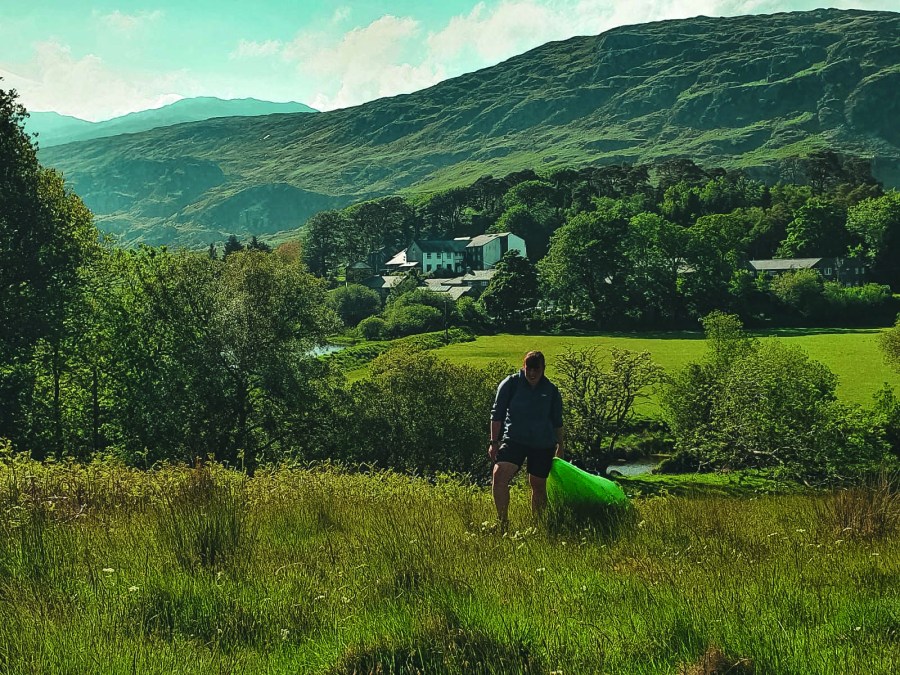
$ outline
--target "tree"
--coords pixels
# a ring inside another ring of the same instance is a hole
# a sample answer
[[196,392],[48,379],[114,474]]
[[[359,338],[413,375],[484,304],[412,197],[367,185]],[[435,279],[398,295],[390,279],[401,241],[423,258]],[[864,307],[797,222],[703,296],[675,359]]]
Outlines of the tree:
[[250,472],[262,459],[282,457],[304,447],[324,423],[316,414],[329,377],[322,364],[309,353],[336,324],[336,317],[326,308],[324,285],[297,265],[257,251],[235,252],[222,261],[211,261],[206,255],[146,248],[133,251],[114,251],[108,262],[109,292],[101,298],[98,322],[102,330],[103,363],[108,384],[105,427],[112,447],[133,463],[149,465],[160,459],[190,460],[212,454],[222,461],[239,464]]
[[787,346],[773,338],[763,342],[746,336],[737,317],[719,313],[706,318],[708,354],[698,363],[692,363],[671,377],[662,395],[663,408],[676,440],[676,448],[698,466],[733,469],[749,467],[778,468],[795,477],[820,480],[839,480],[857,471],[862,464],[879,460],[886,447],[862,409],[837,404],[835,396],[837,378],[824,365],[813,360],[799,348]]
[[531,208],[521,204],[515,204],[507,208],[494,225],[490,228],[490,232],[509,232],[517,235],[525,241],[528,257],[533,261],[540,260],[546,253],[551,235],[555,225],[554,216],[549,206],[541,205]]
[[258,240],[254,234],[247,246],[247,250],[256,251],[267,253],[271,252],[271,247],[267,244]]
[[849,209],[847,220],[847,230],[860,241],[863,256],[869,266],[873,280],[890,285],[895,291],[900,290],[900,258],[897,254],[897,248],[900,244],[900,192],[892,191],[881,197],[866,199]]
[[769,286],[772,294],[785,306],[806,320],[816,318],[822,312],[824,303],[823,292],[823,280],[821,276],[816,270],[808,269],[802,269],[781,274],[772,279]]
[[425,225],[423,234],[428,237],[443,238],[453,238],[463,226],[463,214],[468,198],[468,188],[452,188],[434,194],[427,198],[419,207],[418,214]]
[[547,256],[538,263],[538,270],[552,297],[560,304],[591,317],[599,326],[618,317],[622,301],[622,289],[628,267],[625,252],[628,245],[629,221],[632,214],[622,201],[599,200],[597,211],[577,215],[554,233]]
[[344,325],[351,327],[355,326],[364,319],[377,313],[381,307],[381,301],[377,292],[359,284],[348,284],[334,289],[327,294],[329,303],[341,319]]
[[504,364],[491,364],[484,370],[461,364],[451,364],[432,353],[406,348],[393,348],[372,362],[369,377],[354,383],[351,390],[354,403],[353,429],[354,449],[349,459],[407,471],[436,472],[463,472],[473,475],[485,475],[489,468],[484,446],[485,411],[489,410],[497,383],[509,372]]
[[556,363],[557,377],[567,413],[567,439],[575,454],[579,454],[601,462],[601,473],[614,458],[616,442],[634,415],[635,402],[648,399],[654,386],[662,381],[663,369],[652,361],[649,352],[638,353],[614,348],[610,354],[607,368],[600,358],[598,347],[581,350],[568,350],[558,357]]
[[[347,208],[344,212],[351,225],[349,231],[355,233],[356,242],[355,247],[360,253],[358,257],[384,246],[394,250],[405,245],[418,236],[418,228],[414,210],[402,197],[392,196],[365,201]],[[353,259],[348,258],[348,263]]]
[[629,222],[631,232],[628,238],[630,245],[626,252],[629,261],[626,292],[629,302],[625,312],[636,322],[654,325],[676,321],[683,312],[683,303],[678,283],[691,252],[691,231],[670,222],[658,215],[644,212],[636,215]]
[[236,236],[232,234],[227,239],[223,247],[223,259],[231,254],[244,250],[244,246],[240,242]]
[[[49,372],[51,396],[50,415],[57,445],[60,437],[61,405],[60,379],[63,367],[63,343],[75,336],[70,319],[82,296],[84,278],[83,270],[98,252],[98,235],[89,212],[78,197],[67,190],[60,174],[39,166],[35,145],[24,129],[25,109],[17,103],[15,91],[0,90],[0,328],[0,437],[10,438],[17,446],[38,430],[44,419],[35,414],[35,380],[38,370]],[[32,363],[35,351],[41,343],[42,363]]]
[[302,255],[303,261],[310,272],[319,276],[336,276],[339,267],[347,260],[341,256],[340,246],[346,231],[349,227],[349,221],[341,211],[330,210],[316,213],[306,221],[302,234]]
[[899,314],[893,327],[885,331],[878,336],[879,345],[887,362],[895,371],[900,372],[900,316]]
[[846,213],[837,205],[825,198],[813,197],[795,213],[795,217],[787,226],[787,234],[780,246],[776,255],[781,258],[840,256],[846,253],[849,242],[849,238],[846,226]]
[[539,286],[536,268],[527,258],[523,258],[515,249],[504,254],[495,266],[495,273],[479,300],[488,315],[496,319],[504,326],[520,325],[536,307],[539,295]]

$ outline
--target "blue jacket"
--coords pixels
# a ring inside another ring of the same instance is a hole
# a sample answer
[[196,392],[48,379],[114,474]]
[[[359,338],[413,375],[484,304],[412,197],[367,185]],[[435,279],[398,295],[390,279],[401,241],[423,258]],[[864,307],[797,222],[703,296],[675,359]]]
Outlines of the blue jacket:
[[526,379],[523,370],[504,379],[498,387],[491,413],[491,421],[504,421],[503,438],[532,448],[553,448],[557,442],[556,429],[563,427],[562,412],[562,399],[558,388],[545,375],[532,390]]

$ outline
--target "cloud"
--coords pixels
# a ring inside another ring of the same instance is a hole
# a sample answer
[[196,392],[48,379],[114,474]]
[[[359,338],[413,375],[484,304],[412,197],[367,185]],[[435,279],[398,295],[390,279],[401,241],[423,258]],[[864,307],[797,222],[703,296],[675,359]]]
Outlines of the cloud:
[[263,42],[259,42],[244,40],[240,40],[236,49],[229,54],[229,58],[234,59],[269,57],[279,54],[282,50],[284,45],[280,40],[270,40]]
[[128,34],[132,32],[156,21],[163,16],[163,12],[159,10],[148,12],[144,11],[133,14],[126,14],[117,10],[109,14],[101,15],[97,14],[103,25],[118,32]]
[[350,16],[351,12],[350,7],[346,6],[340,6],[335,9],[331,19],[331,22],[336,24],[344,21]]
[[77,58],[73,56],[69,47],[53,41],[36,44],[34,58],[16,69],[20,78],[19,91],[21,102],[30,110],[51,110],[89,120],[97,121],[144,109],[158,107],[182,98],[177,92],[184,83],[185,74],[180,72],[157,75],[126,74],[109,67],[96,55],[90,54]]
[[312,79],[318,90],[312,97],[310,105],[322,110],[327,110],[355,105],[374,98],[412,92],[440,81],[445,75],[442,67],[427,60],[422,61],[417,54],[423,36],[419,22],[411,18],[385,15],[366,26],[350,30],[335,42],[330,42],[326,33],[301,33],[286,47],[282,55],[286,60],[296,63],[299,72],[304,76]]

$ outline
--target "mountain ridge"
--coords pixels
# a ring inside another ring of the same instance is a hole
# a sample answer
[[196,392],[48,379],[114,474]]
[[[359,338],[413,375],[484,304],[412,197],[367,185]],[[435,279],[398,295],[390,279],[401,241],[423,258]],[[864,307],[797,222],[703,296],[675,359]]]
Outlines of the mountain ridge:
[[280,113],[304,113],[319,112],[304,104],[295,102],[271,102],[253,98],[223,99],[216,97],[205,96],[185,98],[160,107],[130,113],[99,122],[93,122],[53,112],[31,112],[24,126],[28,132],[37,134],[41,148],[119,135],[125,133],[136,133],[190,121],[201,121],[218,117],[245,116],[256,116]]
[[[258,236],[298,227],[313,212],[384,194],[422,192],[474,182],[480,175],[518,170],[627,162],[650,163],[674,157],[688,157],[708,166],[741,168],[772,177],[780,160],[823,149],[870,158],[876,175],[888,185],[900,185],[900,136],[893,121],[900,113],[896,92],[900,79],[900,13],[857,10],[817,10],[806,12],[721,18],[704,17],[619,27],[601,34],[548,43],[493,66],[456,77],[420,91],[316,115],[287,114],[186,123],[137,134],[43,149],[42,161],[63,170],[106,229],[124,232],[123,242],[173,243],[197,246],[235,234]],[[168,182],[181,188],[178,195],[160,195],[159,186]]]

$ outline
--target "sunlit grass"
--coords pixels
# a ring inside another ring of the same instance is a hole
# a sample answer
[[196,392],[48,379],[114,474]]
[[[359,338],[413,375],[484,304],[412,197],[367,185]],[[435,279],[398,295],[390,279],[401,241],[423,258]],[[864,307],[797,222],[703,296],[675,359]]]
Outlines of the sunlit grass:
[[[891,673],[900,665],[900,546],[894,501],[883,492],[868,500],[866,493],[735,497],[656,497],[635,499],[634,521],[614,534],[573,524],[555,531],[532,520],[522,481],[514,485],[509,533],[496,532],[489,492],[448,478],[430,482],[389,473],[366,475],[326,468],[262,472],[250,479],[215,466],[200,470],[172,467],[145,474],[111,464],[45,465],[6,459],[0,480],[0,673],[416,672],[692,673],[704,659],[752,666],[757,673]],[[234,523],[239,513],[244,530],[211,527],[211,523]],[[180,539],[167,530],[181,508]],[[183,543],[202,540],[201,555]]]
[[[671,332],[650,334],[562,335],[537,335],[503,334],[479,337],[473,342],[454,344],[440,349],[438,355],[451,361],[483,366],[494,360],[506,361],[512,368],[519,366],[523,355],[532,348],[542,350],[547,357],[547,375],[554,378],[554,358],[568,348],[579,349],[598,345],[603,351],[615,348],[650,352],[654,360],[669,372],[673,372],[691,362],[702,358],[706,348],[702,333]],[[872,402],[872,395],[886,382],[900,388],[900,376],[887,366],[877,345],[878,329],[798,329],[787,331],[771,331],[759,334],[761,338],[777,337],[789,344],[796,344],[808,352],[811,358],[822,362],[838,376],[837,396],[843,401],[869,406]],[[656,408],[651,406],[642,412],[655,415]]]

